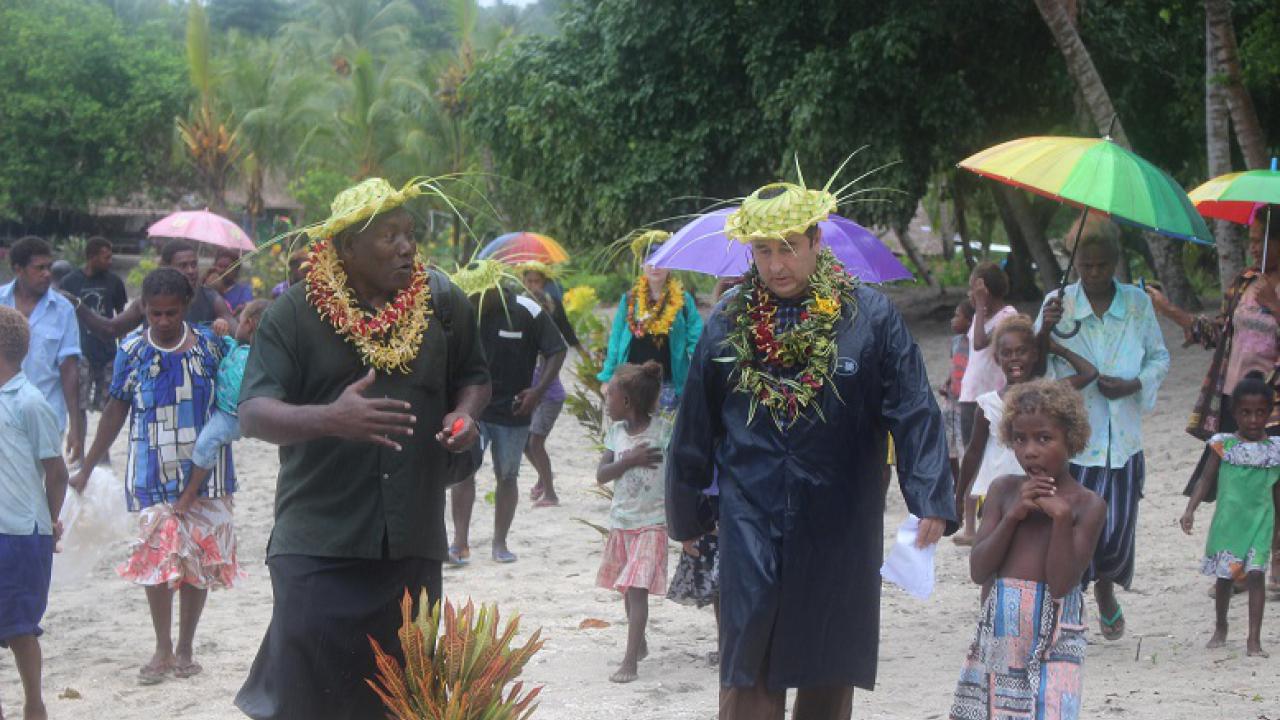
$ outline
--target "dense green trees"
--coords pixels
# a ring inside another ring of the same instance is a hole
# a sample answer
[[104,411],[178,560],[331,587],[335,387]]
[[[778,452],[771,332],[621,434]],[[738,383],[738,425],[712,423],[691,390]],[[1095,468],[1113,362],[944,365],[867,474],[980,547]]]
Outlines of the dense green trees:
[[168,138],[176,109],[183,106],[191,91],[186,79],[181,46],[156,25],[143,25],[128,32],[107,6],[80,0],[14,0],[0,4],[0,218],[37,218],[48,209],[78,207],[107,196],[124,196],[140,188],[149,171],[162,162],[168,147],[154,138]]

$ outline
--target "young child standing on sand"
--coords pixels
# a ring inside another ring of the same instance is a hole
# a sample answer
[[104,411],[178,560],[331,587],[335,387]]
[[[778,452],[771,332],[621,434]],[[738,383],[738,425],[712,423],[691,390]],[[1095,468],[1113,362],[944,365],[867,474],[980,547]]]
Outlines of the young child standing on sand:
[[1269,657],[1261,647],[1260,632],[1265,601],[1264,576],[1270,557],[1276,506],[1280,499],[1280,437],[1268,436],[1266,425],[1275,404],[1274,392],[1260,371],[1253,371],[1237,383],[1231,397],[1231,406],[1238,430],[1233,433],[1218,433],[1207,442],[1211,450],[1205,468],[1180,521],[1183,531],[1191,535],[1196,508],[1213,492],[1217,490],[1217,505],[1209,532],[1202,571],[1217,578],[1215,590],[1216,627],[1207,647],[1216,648],[1225,646],[1228,628],[1227,615],[1234,582],[1243,578],[1249,593],[1249,626],[1246,644],[1248,657]]
[[605,402],[608,415],[616,421],[606,433],[604,452],[597,471],[598,484],[615,483],[610,520],[610,530],[597,579],[597,586],[621,591],[628,622],[627,646],[620,668],[609,680],[620,683],[631,682],[638,678],[638,662],[647,655],[646,629],[649,593],[661,595],[667,592],[667,536],[665,523],[664,480],[665,449],[671,434],[670,422],[664,416],[654,414],[662,384],[662,367],[651,360],[643,365],[625,364],[617,370],[606,394]]
[[222,336],[224,355],[219,364],[215,390],[215,408],[197,438],[191,456],[192,463],[190,479],[174,506],[175,514],[182,515],[188,512],[205,487],[219,459],[222,448],[241,438],[237,411],[241,386],[253,336],[263,315],[270,304],[267,300],[258,299],[245,304],[240,313],[239,322],[234,338]]
[[993,583],[980,615],[978,629],[962,670],[949,717],[956,720],[1016,717],[1040,720],[1076,720],[1080,713],[1084,655],[1087,647],[1081,579],[1091,559],[1105,518],[1105,502],[1075,481],[1068,468],[1069,459],[1085,448],[1091,430],[1080,393],[1061,382],[1037,380],[1019,384],[1007,391],[1000,429],[1002,438],[1011,446],[1026,475],[1001,476],[992,484],[970,560],[972,581],[980,584]]
[[[1003,442],[998,431],[1003,413],[1005,394],[1010,386],[1033,380],[1042,364],[1033,321],[1028,316],[1019,314],[1004,319],[992,335],[992,345],[997,363],[1007,383],[1003,389],[989,392],[977,397],[978,408],[970,441],[965,451],[957,486],[958,503],[963,502],[966,509],[979,506],[984,500],[993,481],[1004,474],[1021,475],[1022,470],[1011,447]],[[1096,368],[1077,354],[1051,341],[1050,351],[1067,360],[1077,374],[1063,379],[1079,391],[1097,378]],[[958,537],[957,544],[972,544],[972,538]],[[971,532],[970,519],[966,513],[966,533]]]
[[0,647],[11,648],[24,691],[23,719],[42,720],[47,717],[41,687],[40,623],[47,605],[55,543],[62,529],[57,523],[65,494],[68,475],[61,453],[61,434],[55,413],[39,390],[28,382],[20,369],[29,347],[29,329],[26,317],[13,308],[0,306]]

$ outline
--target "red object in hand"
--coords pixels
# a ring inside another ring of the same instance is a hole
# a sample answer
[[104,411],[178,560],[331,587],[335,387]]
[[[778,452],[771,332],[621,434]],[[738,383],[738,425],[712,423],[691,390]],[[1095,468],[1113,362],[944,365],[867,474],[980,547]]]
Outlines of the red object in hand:
[[455,420],[450,429],[450,435],[456,435],[462,432],[465,427],[465,419],[459,418]]

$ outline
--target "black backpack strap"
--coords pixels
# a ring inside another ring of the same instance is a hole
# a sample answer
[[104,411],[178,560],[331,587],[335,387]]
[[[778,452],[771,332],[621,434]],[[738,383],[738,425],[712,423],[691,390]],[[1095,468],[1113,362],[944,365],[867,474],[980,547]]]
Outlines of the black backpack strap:
[[428,281],[431,293],[433,312],[446,334],[450,333],[452,329],[453,299],[453,294],[447,291],[450,284],[446,275],[440,270],[430,266],[427,270],[428,274]]

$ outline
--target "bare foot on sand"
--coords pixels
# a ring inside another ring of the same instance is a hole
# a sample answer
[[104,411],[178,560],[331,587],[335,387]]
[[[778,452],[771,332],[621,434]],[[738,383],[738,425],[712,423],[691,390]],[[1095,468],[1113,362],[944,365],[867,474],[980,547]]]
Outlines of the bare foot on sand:
[[164,653],[157,651],[150,661],[139,670],[138,679],[139,684],[146,685],[154,685],[162,682],[173,668],[175,659],[172,653]]
[[628,663],[624,661],[617,672],[610,676],[610,681],[616,683],[629,683],[638,679],[638,669],[636,663]]
[[45,706],[42,701],[32,704],[28,704],[24,706],[23,716],[23,720],[47,720],[48,716]]
[[1247,641],[1247,656],[1252,657],[1269,658],[1269,653],[1263,650],[1259,638],[1249,638]]
[[1226,643],[1227,635],[1227,626],[1216,626],[1215,630],[1211,638],[1206,645],[1206,648],[1213,649],[1224,647]]

